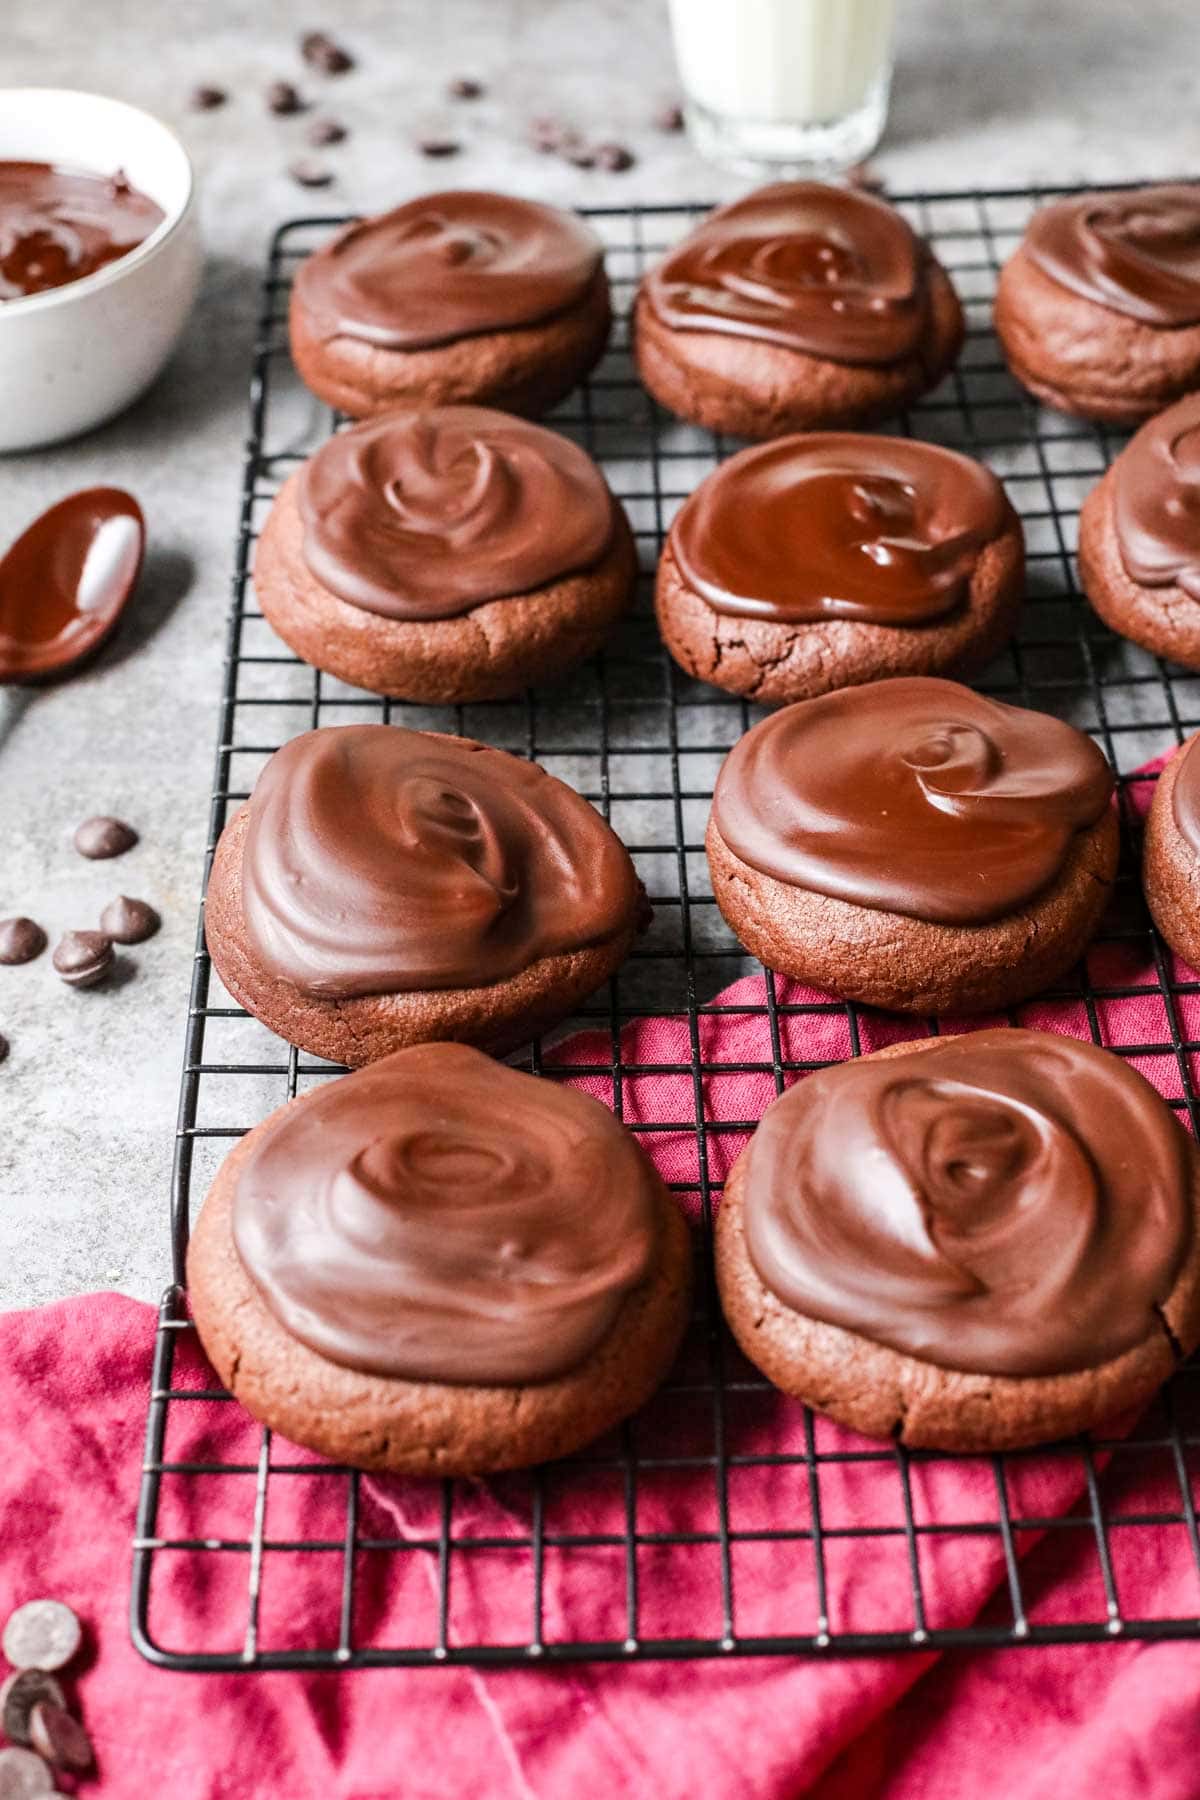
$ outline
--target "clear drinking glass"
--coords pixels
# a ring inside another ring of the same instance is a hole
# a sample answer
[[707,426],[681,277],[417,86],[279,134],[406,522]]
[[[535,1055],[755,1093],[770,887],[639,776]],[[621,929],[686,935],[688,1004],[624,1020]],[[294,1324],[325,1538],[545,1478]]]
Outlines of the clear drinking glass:
[[671,21],[689,131],[702,155],[760,172],[765,164],[779,168],[846,167],[868,155],[880,138],[886,118],[891,72],[895,0],[670,0]]

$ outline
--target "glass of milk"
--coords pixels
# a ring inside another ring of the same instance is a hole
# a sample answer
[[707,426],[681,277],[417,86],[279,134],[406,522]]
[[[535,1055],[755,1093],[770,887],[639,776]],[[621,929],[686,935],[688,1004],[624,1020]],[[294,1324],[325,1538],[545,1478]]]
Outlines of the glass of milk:
[[689,129],[698,150],[715,159],[759,171],[764,165],[836,168],[858,162],[876,146],[885,122],[891,71],[895,0],[669,0],[672,25]]

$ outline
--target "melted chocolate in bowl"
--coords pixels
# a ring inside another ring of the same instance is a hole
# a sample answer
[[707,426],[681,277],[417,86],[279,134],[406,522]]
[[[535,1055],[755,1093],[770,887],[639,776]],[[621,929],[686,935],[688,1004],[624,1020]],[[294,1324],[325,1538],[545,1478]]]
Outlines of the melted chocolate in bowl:
[[81,491],[62,500],[34,521],[0,561],[0,681],[33,681],[64,674],[97,650],[115,627],[137,583],[145,548],[145,524],[139,504],[124,490],[101,487]]
[[120,170],[111,176],[36,162],[0,160],[0,302],[34,295],[78,281],[128,254],[145,240],[166,217],[161,206],[131,185]]

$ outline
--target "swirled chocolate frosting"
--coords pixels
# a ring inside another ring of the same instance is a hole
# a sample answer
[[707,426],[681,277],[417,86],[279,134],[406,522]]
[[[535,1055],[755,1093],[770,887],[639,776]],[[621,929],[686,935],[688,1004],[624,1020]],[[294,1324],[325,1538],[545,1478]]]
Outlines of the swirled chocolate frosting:
[[1132,580],[1146,587],[1177,586],[1195,600],[1200,600],[1200,395],[1190,395],[1143,425],[1118,458],[1113,469],[1113,519],[1121,561]]
[[362,1372],[423,1381],[499,1385],[545,1382],[578,1367],[609,1333],[627,1296],[650,1272],[656,1247],[658,1183],[635,1141],[603,1106],[579,1092],[507,1068],[464,1046],[433,1044],[399,1051],[360,1072],[331,1082],[256,1133],[238,1173],[232,1208],[234,1244],[248,1273],[283,1328],[324,1357]]
[[1076,833],[1099,819],[1113,793],[1113,772],[1097,747],[1078,730],[1052,717],[999,703],[952,681],[914,676],[845,689],[786,707],[760,722],[736,744],[721,769],[714,792],[713,821],[724,843],[746,864],[777,880],[861,905],[949,924],[979,924],[1007,914],[1031,899],[1059,875]]
[[1060,200],[1040,209],[1031,220],[1024,241],[1025,251],[1043,272],[1072,292],[1151,327],[1169,329],[1200,324],[1200,187],[1165,185],[1127,192],[1093,193]]
[[982,548],[1000,532],[1007,514],[1002,488],[990,471],[963,455],[920,441],[848,433],[812,433],[789,437],[742,451],[709,475],[683,507],[672,527],[670,545],[685,582],[719,612],[786,623],[842,619],[891,626],[920,625],[943,617],[960,603]]
[[1168,1299],[1190,1243],[1192,1226],[1184,1137],[1159,1094],[1121,1058],[1079,1040],[1035,1031],[995,1029],[937,1043],[907,1056],[853,1061],[812,1074],[768,1108],[750,1144],[744,1191],[744,1227],[749,1256],[765,1286],[791,1309],[946,1368],[1010,1376],[1048,1376],[1092,1368],[1120,1355],[1161,1329],[1155,1309]]
[[611,538],[615,505],[599,469],[581,448],[548,429],[492,410],[463,406],[381,416],[336,434],[305,464],[298,479],[304,561],[323,587],[353,605],[393,619],[426,620],[458,616],[487,601],[528,592],[590,567],[602,556]]
[[1174,779],[1171,798],[1172,814],[1178,828],[1194,853],[1200,857],[1200,752],[1196,749],[1200,741],[1200,733],[1187,741],[1177,754],[1174,767]]
[[573,790],[532,763],[464,738],[376,724],[311,730],[282,746],[263,769],[249,803],[241,866],[242,907],[247,935],[258,959],[270,973],[315,996],[337,998],[390,992],[472,987],[500,982],[542,958],[606,940],[626,927],[636,912],[638,885],[627,851],[599,814]]
[[577,215],[549,205],[484,191],[454,190],[423,196],[380,216],[353,224],[301,265],[294,290],[313,331],[327,338],[343,335],[391,349],[417,350],[467,337],[535,325],[575,306],[584,296],[602,265],[603,247],[598,237]]
[[893,207],[863,193],[813,182],[785,182],[767,186],[713,213],[648,275],[643,288],[651,310],[672,329],[715,331],[769,342],[846,364],[886,365],[912,355],[926,332],[929,310],[927,249]]
[[28,161],[0,161],[0,301],[36,294],[85,278],[135,249],[160,225],[166,215],[156,202],[132,186],[121,172],[111,176]]

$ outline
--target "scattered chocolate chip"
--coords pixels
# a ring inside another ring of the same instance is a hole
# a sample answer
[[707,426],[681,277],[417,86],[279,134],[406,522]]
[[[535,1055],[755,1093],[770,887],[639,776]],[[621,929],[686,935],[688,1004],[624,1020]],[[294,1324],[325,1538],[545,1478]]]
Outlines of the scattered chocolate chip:
[[593,153],[594,165],[598,168],[610,172],[622,172],[632,167],[636,161],[633,155],[624,145],[613,142],[605,142],[596,146]]
[[582,143],[578,143],[564,148],[561,152],[565,159],[574,166],[583,169],[592,169],[595,165],[595,152],[591,147]]
[[81,823],[74,835],[74,845],[78,853],[91,860],[106,860],[123,854],[138,843],[138,833],[126,823],[110,816],[96,816]]
[[428,135],[417,140],[416,147],[423,156],[430,158],[445,158],[457,154],[461,148],[459,142],[451,137]]
[[579,134],[560,120],[550,117],[540,117],[533,120],[530,127],[530,141],[534,148],[545,154],[564,153],[580,144]]
[[78,1774],[87,1771],[93,1764],[93,1749],[87,1734],[82,1725],[63,1707],[50,1702],[41,1702],[33,1708],[30,1718],[30,1742],[33,1748],[50,1763]]
[[280,80],[270,84],[266,91],[266,101],[268,108],[272,113],[283,116],[294,114],[303,110],[304,103],[300,94],[294,84]]
[[101,932],[82,930],[66,932],[56,947],[52,959],[54,969],[68,985],[80,989],[90,988],[103,982],[111,972],[114,960],[112,940]]
[[198,111],[210,111],[222,107],[228,99],[226,91],[218,87],[210,85],[198,85],[192,92],[189,103],[192,109]]
[[161,927],[161,917],[155,909],[142,900],[120,894],[105,907],[100,918],[101,932],[116,943],[130,945],[144,942],[157,933]]
[[41,1796],[52,1795],[54,1791],[52,1776],[45,1762],[31,1750],[13,1747],[0,1750],[0,1800],[40,1800]]
[[315,147],[323,147],[344,141],[348,135],[348,129],[340,120],[326,116],[313,121],[306,134],[308,142]]
[[45,931],[33,920],[23,915],[0,920],[0,965],[20,965],[35,959],[46,948],[47,940]]
[[0,1032],[0,1064],[3,1064],[8,1058],[10,1047],[8,1039]]
[[471,100],[481,97],[485,91],[483,84],[475,79],[467,77],[457,77],[449,82],[447,90],[449,97],[457,99]]
[[30,1742],[30,1724],[33,1709],[44,1702],[65,1706],[65,1698],[62,1690],[52,1674],[33,1667],[21,1667],[12,1672],[0,1687],[0,1726],[10,1742],[27,1746]]
[[355,66],[353,57],[324,31],[312,31],[303,35],[300,42],[301,55],[309,65],[323,73],[332,75],[347,72]]
[[326,166],[311,159],[300,158],[289,165],[288,172],[292,179],[302,186],[309,188],[320,188],[330,185],[334,179],[334,172]]
[[677,133],[683,130],[685,121],[682,107],[677,103],[667,103],[655,114],[653,122],[657,129],[666,133]]
[[14,1668],[53,1671],[63,1668],[78,1652],[82,1639],[82,1628],[78,1617],[67,1604],[52,1599],[34,1599],[18,1607],[10,1616],[5,1626],[0,1644],[6,1659]]

